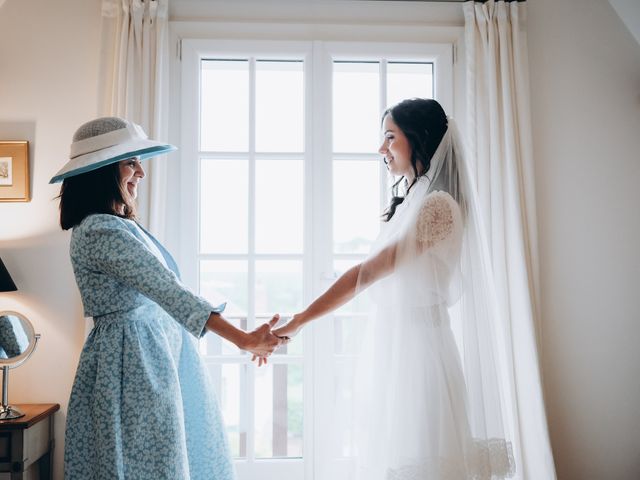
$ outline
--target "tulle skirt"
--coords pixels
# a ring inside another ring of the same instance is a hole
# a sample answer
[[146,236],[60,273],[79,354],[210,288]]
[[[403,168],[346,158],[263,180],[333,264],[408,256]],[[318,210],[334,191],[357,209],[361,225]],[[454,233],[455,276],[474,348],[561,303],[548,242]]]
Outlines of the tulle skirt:
[[474,480],[508,477],[513,463],[509,444],[503,440],[474,439],[471,435],[467,413],[465,382],[458,347],[455,340],[447,307],[443,305],[428,306],[379,307],[376,314],[371,318],[363,340],[356,370],[353,399],[352,451],[351,478],[375,480]]

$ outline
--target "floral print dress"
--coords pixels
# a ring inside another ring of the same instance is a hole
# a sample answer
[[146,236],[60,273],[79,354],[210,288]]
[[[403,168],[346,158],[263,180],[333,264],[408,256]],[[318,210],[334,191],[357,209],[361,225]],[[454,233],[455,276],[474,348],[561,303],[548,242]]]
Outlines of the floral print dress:
[[65,480],[133,479],[210,480],[232,480],[234,476],[223,423],[212,386],[197,349],[197,339],[205,333],[205,324],[211,312],[222,312],[224,305],[215,307],[186,288],[180,281],[176,263],[161,244],[134,222],[112,215],[97,214],[89,216],[73,230],[70,249],[72,263],[86,315],[94,318],[94,326],[82,351],[69,403],[65,443]]

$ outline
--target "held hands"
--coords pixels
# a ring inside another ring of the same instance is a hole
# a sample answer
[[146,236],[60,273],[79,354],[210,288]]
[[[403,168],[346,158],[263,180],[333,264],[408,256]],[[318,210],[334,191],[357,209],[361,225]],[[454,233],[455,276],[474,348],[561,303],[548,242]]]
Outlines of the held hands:
[[272,333],[278,337],[289,340],[299,332],[303,325],[302,317],[298,313],[292,317],[288,323],[276,329],[272,330]]
[[[284,344],[288,343],[294,335],[298,333],[302,325],[299,318],[295,314],[290,321],[285,325],[279,328],[270,331],[271,335],[278,339]],[[252,351],[253,354],[252,361],[258,360],[258,365],[267,364],[267,357],[271,354],[262,355]],[[280,317],[276,314],[269,323],[262,326],[261,328],[267,325],[271,327],[275,326]]]
[[259,358],[259,366],[267,363],[266,358],[282,344],[288,343],[288,339],[280,338],[274,335],[271,330],[277,323],[281,317],[276,313],[269,322],[262,325],[253,331],[248,333],[246,341],[241,348],[253,354],[252,361]]
[[270,321],[250,332],[246,332],[236,327],[230,323],[222,316],[220,312],[212,312],[207,320],[205,327],[207,331],[213,332],[233,343],[239,348],[253,354],[252,360],[259,358],[259,366],[266,362],[266,357],[273,353],[277,347],[288,342],[289,338],[282,338],[278,337],[271,332],[272,328],[276,325],[280,318],[278,314],[274,315]]

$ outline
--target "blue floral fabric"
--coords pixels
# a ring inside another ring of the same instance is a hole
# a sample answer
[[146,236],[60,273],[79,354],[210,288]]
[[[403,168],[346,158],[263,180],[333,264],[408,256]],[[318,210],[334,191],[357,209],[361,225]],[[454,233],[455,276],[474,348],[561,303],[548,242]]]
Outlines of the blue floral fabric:
[[191,292],[181,283],[175,262],[159,242],[133,222],[111,215],[90,215],[73,230],[70,249],[72,264],[87,316],[93,316],[95,324],[83,348],[69,403],[65,443],[65,480],[161,479],[182,480],[230,480],[235,478],[224,429],[215,394],[197,349],[197,340],[204,332],[205,323],[212,311],[222,312],[224,305],[215,307]]

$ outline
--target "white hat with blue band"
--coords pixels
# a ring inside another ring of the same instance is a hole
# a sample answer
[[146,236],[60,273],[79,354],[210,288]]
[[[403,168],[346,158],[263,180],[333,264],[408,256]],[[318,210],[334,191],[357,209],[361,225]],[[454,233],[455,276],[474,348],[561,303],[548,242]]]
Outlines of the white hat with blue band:
[[86,123],[79,128],[74,135],[70,150],[70,160],[54,176],[49,183],[56,183],[73,176],[79,175],[128,158],[137,157],[142,160],[177,150],[173,145],[150,140],[140,126],[129,121],[118,117],[102,117]]

